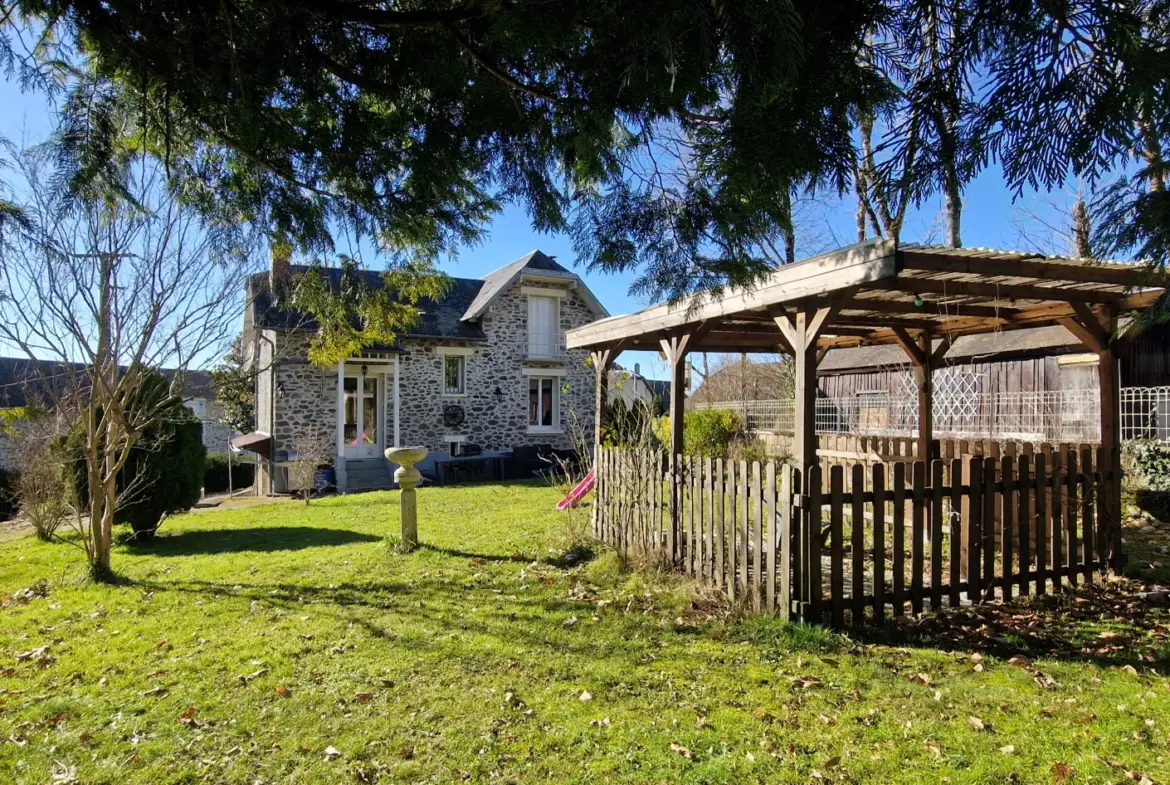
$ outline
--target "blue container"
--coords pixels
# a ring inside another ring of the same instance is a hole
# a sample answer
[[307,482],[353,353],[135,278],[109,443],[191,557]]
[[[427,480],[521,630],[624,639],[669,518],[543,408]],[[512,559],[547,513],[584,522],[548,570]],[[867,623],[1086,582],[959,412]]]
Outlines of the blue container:
[[336,474],[333,466],[316,469],[314,477],[314,490],[318,494],[330,493],[336,491]]

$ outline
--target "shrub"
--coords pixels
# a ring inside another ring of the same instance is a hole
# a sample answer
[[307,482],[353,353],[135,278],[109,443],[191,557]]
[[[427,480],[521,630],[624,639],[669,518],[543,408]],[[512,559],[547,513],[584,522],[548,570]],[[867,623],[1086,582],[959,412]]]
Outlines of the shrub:
[[65,521],[69,513],[69,507],[66,500],[66,486],[60,461],[51,452],[47,440],[34,440],[25,444],[20,452],[21,472],[16,479],[14,489],[21,516],[32,525],[38,538],[45,541],[52,541],[56,531]]
[[[141,435],[117,478],[118,499],[115,522],[131,524],[136,539],[149,539],[157,530],[164,516],[188,510],[198,501],[203,481],[206,450],[202,443],[202,424],[177,400],[160,412],[158,417]],[[78,503],[86,505],[89,498],[88,480],[83,448],[84,430],[78,422],[57,444],[65,463],[74,468],[65,478],[73,486]],[[168,383],[160,374],[154,374],[153,382],[142,384],[142,397],[169,395]]]
[[1141,439],[1129,441],[1123,444],[1122,454],[1123,468],[1129,473],[1133,474],[1146,489],[1154,491],[1170,491],[1170,445],[1155,439]]
[[744,438],[736,439],[730,446],[727,457],[737,461],[744,461],[750,464],[754,462],[764,463],[770,458],[763,442],[757,438]]
[[[743,433],[743,421],[738,413],[725,409],[711,409],[707,410],[687,412],[684,419],[684,440],[683,453],[689,456],[706,457],[727,457],[732,445]],[[669,444],[670,436],[670,426],[669,417],[663,417],[656,421],[655,433],[663,444]]]
[[188,510],[199,500],[204,474],[206,450],[202,442],[202,424],[192,415],[159,424],[154,432],[144,439],[142,446],[134,450],[119,479],[124,489],[132,489],[130,502],[120,508],[116,516],[116,522],[130,524],[137,540],[149,539],[155,534],[164,516]]
[[[214,454],[206,456],[203,484],[203,488],[206,493],[220,493],[229,491],[229,457],[224,454]],[[231,460],[230,464],[231,488],[237,490],[253,485],[254,479],[254,465]]]

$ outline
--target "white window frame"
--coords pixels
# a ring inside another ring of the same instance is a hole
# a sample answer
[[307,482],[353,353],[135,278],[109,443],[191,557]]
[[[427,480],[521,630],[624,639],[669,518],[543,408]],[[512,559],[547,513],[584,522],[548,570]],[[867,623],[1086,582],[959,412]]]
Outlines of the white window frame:
[[563,373],[549,373],[527,372],[523,375],[530,381],[525,389],[525,407],[529,406],[531,391],[531,386],[534,381],[537,385],[538,404],[537,409],[538,413],[543,410],[542,402],[543,392],[541,383],[546,379],[551,380],[552,400],[552,425],[532,424],[530,419],[526,431],[531,434],[562,434],[560,406],[561,388]]
[[533,332],[534,326],[531,319],[533,299],[552,300],[551,319],[550,328],[553,332],[543,338],[546,344],[551,340],[551,346],[546,346],[546,351],[536,355],[540,357],[555,358],[560,347],[561,329],[560,325],[561,313],[561,299],[565,293],[559,290],[541,289],[530,287],[523,287],[522,291],[527,295],[529,302],[529,316],[527,328],[527,343],[530,356],[533,352],[535,336]]

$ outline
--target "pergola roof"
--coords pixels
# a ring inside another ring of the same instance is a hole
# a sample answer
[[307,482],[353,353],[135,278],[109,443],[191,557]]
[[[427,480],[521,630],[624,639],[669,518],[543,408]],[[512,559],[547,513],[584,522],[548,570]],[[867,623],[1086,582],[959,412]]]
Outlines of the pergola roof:
[[782,342],[775,318],[804,307],[833,309],[820,332],[817,348],[904,343],[909,331],[953,337],[1061,323],[1071,330],[1078,329],[1076,319],[1089,309],[1105,305],[1112,316],[1146,309],[1164,293],[1167,279],[1163,272],[1141,264],[1065,259],[1024,252],[909,245],[881,240],[847,247],[780,268],[751,289],[726,293],[720,298],[699,294],[675,304],[659,304],[635,313],[607,318],[567,332],[567,348],[613,348],[658,351],[661,339],[684,332],[693,334],[688,351],[777,351]]

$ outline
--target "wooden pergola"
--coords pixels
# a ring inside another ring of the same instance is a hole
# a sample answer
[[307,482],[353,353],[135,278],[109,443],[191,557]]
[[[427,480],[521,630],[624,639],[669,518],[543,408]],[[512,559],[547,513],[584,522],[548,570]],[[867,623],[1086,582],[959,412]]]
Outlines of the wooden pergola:
[[[1053,258],[1031,253],[897,244],[891,241],[877,241],[848,247],[780,268],[752,288],[715,297],[701,295],[592,323],[567,333],[568,349],[589,349],[597,373],[596,400],[598,413],[605,407],[609,366],[625,349],[663,352],[670,366],[671,456],[682,451],[685,361],[692,352],[782,352],[794,357],[796,369],[795,464],[801,471],[817,462],[815,425],[816,367],[831,348],[883,344],[900,344],[911,360],[918,385],[919,426],[917,456],[928,460],[932,441],[932,372],[956,337],[1054,324],[1063,325],[1099,358],[1102,445],[1112,455],[1119,447],[1120,426],[1118,358],[1147,322],[1127,317],[1151,306],[1165,293],[1165,276],[1142,265]],[[600,443],[600,417],[596,417],[595,443]]]

